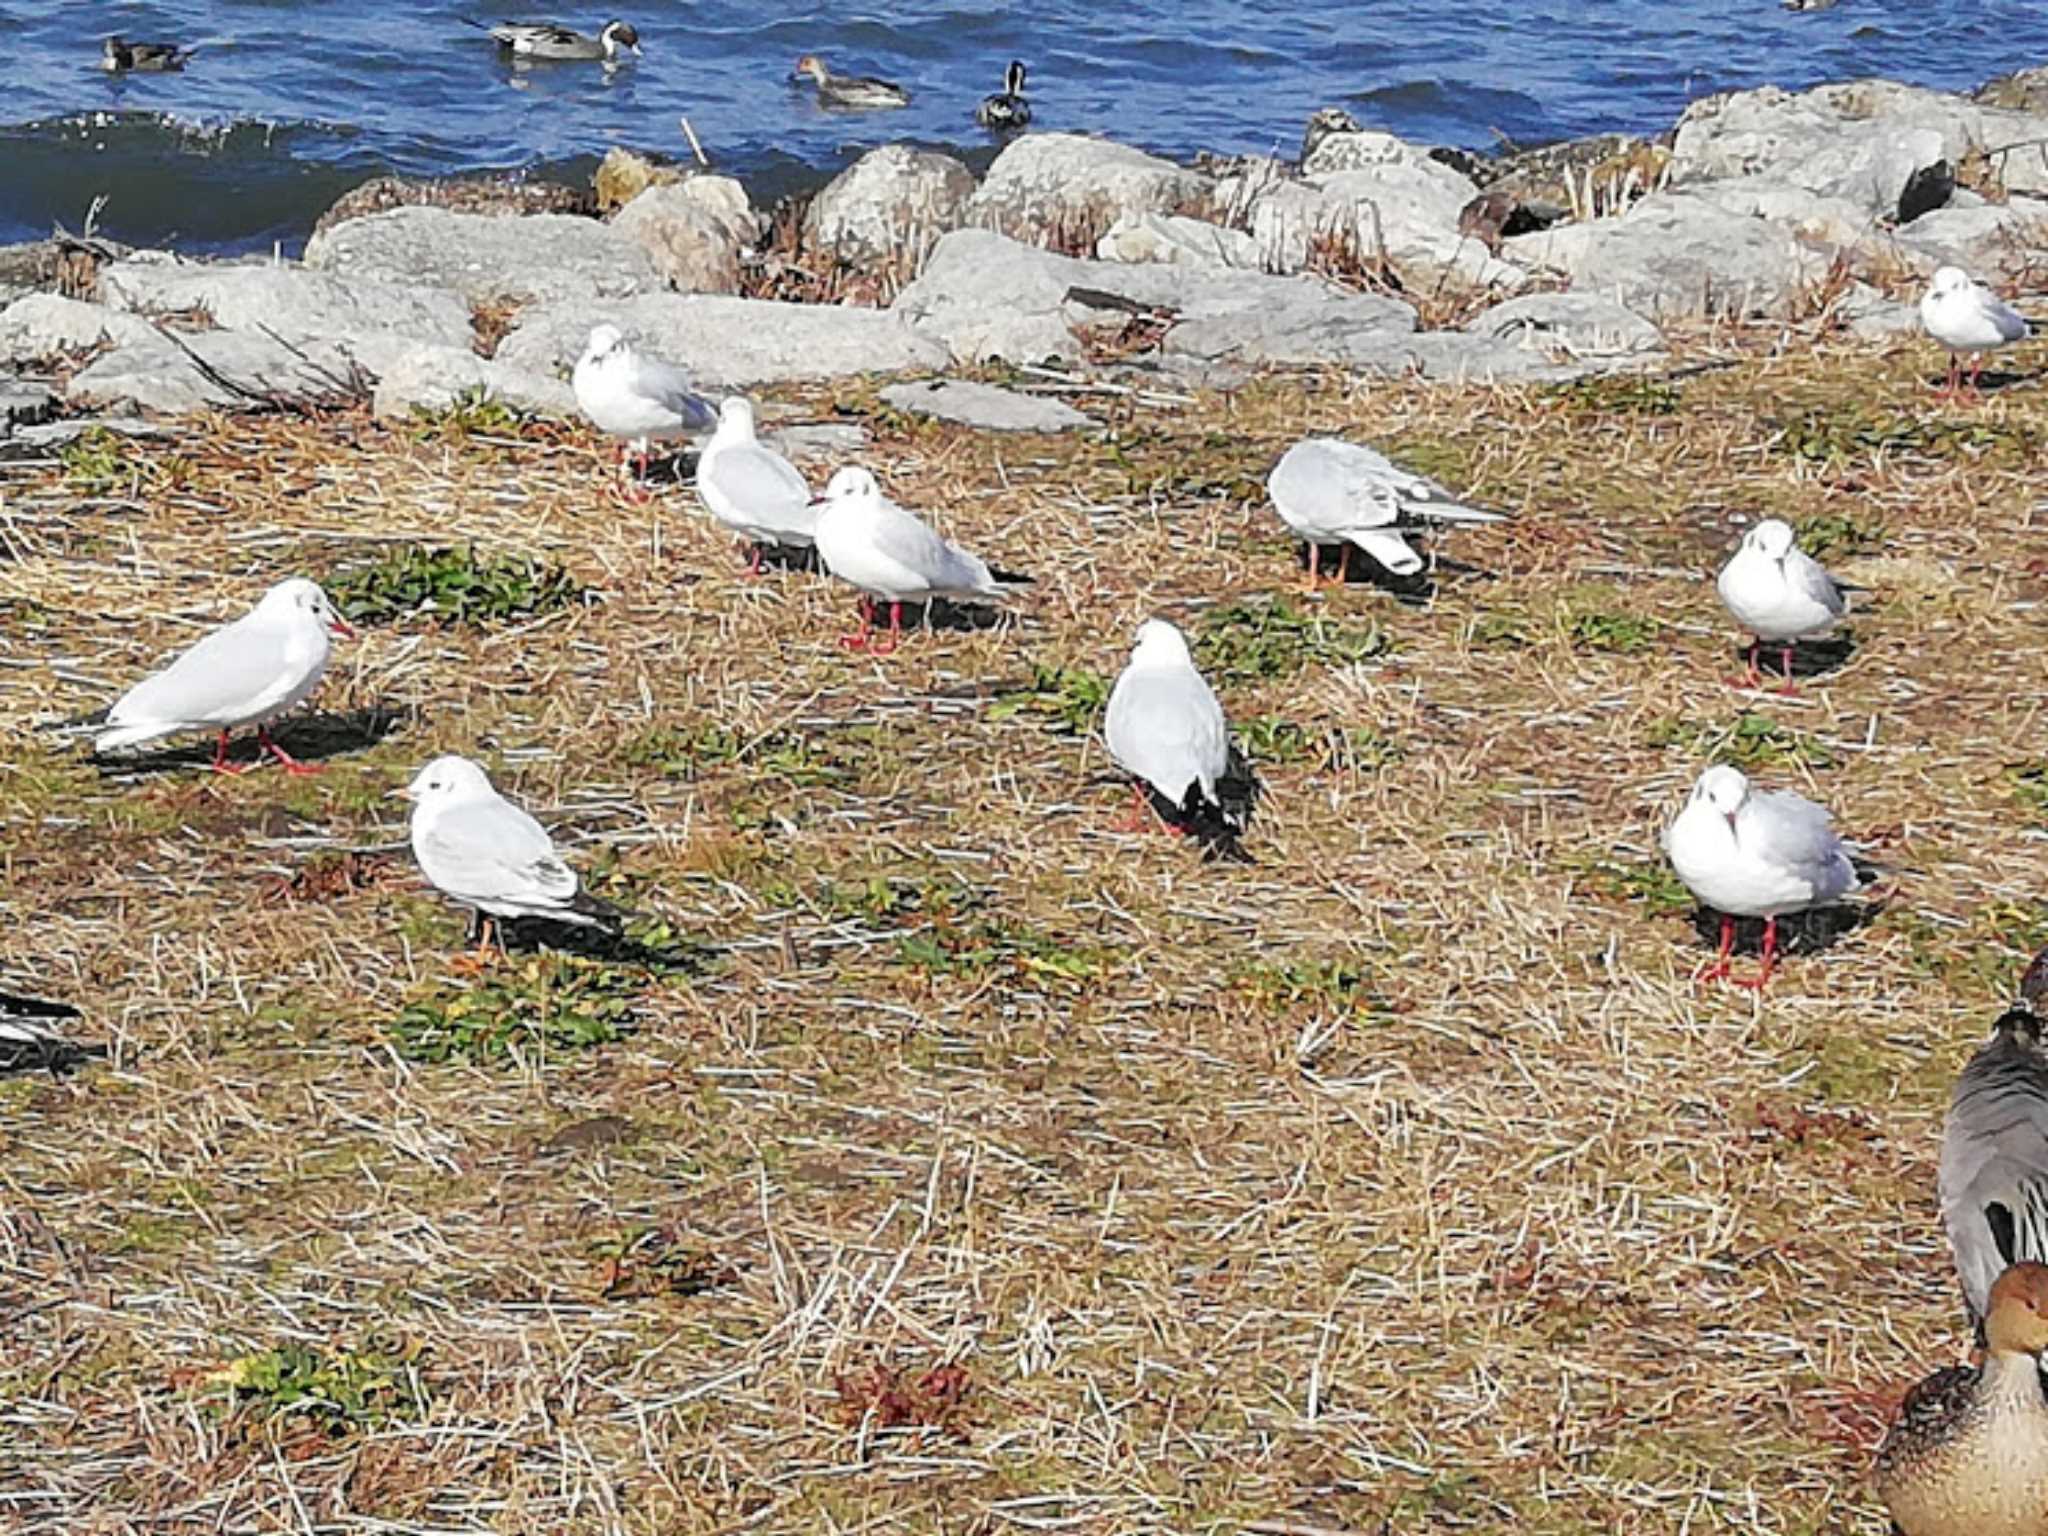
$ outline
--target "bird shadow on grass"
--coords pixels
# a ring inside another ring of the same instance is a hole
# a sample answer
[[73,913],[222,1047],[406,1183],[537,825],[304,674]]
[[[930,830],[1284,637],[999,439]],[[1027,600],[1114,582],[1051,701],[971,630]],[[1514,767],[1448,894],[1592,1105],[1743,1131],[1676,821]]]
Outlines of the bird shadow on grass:
[[[1875,922],[1888,909],[1889,897],[1879,897],[1868,901],[1838,904],[1798,914],[1789,914],[1779,919],[1779,952],[1783,955],[1811,955],[1823,953],[1845,937]],[[1735,956],[1760,956],[1766,920],[1759,918],[1736,918]],[[1702,907],[1691,914],[1690,923],[1704,948],[1719,951],[1722,914]]]
[[[2039,383],[2041,373],[2004,370],[1987,370],[1980,374],[1974,388],[1977,394],[1991,394]],[[1938,395],[1945,395],[1948,379],[1945,371],[1926,378],[1926,385]]]
[[[374,746],[405,725],[417,723],[417,712],[371,707],[338,713],[318,713],[295,717],[270,732],[279,747],[301,762],[321,763]],[[107,777],[133,779],[210,767],[214,759],[215,743],[207,740],[185,746],[133,756],[91,754],[87,760]],[[237,737],[231,744],[227,760],[237,769],[248,770],[270,760],[252,732]]]
[[[1184,803],[1177,806],[1149,784],[1138,784],[1152,813],[1167,827],[1200,846],[1204,859],[1249,864],[1257,862],[1241,843],[1249,831],[1256,806],[1265,797],[1265,788],[1250,760],[1233,745],[1228,768],[1217,783],[1218,806],[1203,802],[1199,784],[1190,784]],[[1135,782],[1119,776],[1098,777],[1097,783],[1125,785]]]
[[[708,969],[713,952],[706,946],[668,936],[653,944],[626,931],[614,931],[542,917],[531,916],[491,920],[498,944],[506,954],[553,951],[608,964],[626,965],[665,975],[699,975]],[[477,944],[481,935],[480,917],[472,912],[467,942]]]
[[[1351,547],[1343,583],[1346,587],[1365,586],[1381,591],[1407,607],[1424,608],[1437,597],[1442,577],[1493,580],[1492,572],[1438,554],[1418,572],[1403,576],[1390,570],[1362,550]],[[1324,576],[1334,579],[1347,545],[1319,545],[1318,563]],[[1309,545],[1297,545],[1297,565],[1306,573]]]
[[[1852,632],[1842,631],[1831,636],[1800,641],[1793,646],[1791,656],[1791,675],[1794,682],[1811,680],[1834,674],[1846,667],[1856,652],[1857,645]],[[1759,666],[1765,689],[1783,681],[1783,646],[1766,643],[1758,653]],[[1749,653],[1747,644],[1738,643],[1734,651],[1738,667],[1746,667]]]
[[989,631],[1001,626],[1011,618],[1000,608],[986,604],[960,603],[942,598],[934,598],[923,604],[904,603],[903,626],[905,632],[921,627],[936,631],[963,633]]

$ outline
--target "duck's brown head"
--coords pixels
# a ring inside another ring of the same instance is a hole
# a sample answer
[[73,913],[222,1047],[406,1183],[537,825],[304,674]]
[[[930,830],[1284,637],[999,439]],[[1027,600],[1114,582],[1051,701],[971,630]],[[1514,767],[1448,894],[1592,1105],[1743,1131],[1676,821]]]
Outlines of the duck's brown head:
[[1993,1351],[2038,1355],[2048,1348],[2048,1265],[2029,1261],[2013,1264],[2001,1274],[1990,1292],[1985,1326],[1986,1342]]
[[795,64],[792,79],[811,78],[822,85],[828,77],[828,70],[823,60],[814,54],[807,54],[800,57]]

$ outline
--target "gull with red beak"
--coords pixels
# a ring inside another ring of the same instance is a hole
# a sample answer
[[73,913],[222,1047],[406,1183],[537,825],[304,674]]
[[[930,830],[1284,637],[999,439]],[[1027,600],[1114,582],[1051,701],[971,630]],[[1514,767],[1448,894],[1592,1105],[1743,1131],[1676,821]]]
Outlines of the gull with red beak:
[[217,731],[213,770],[234,775],[247,770],[227,762],[231,732],[254,725],[259,745],[292,774],[318,774],[320,767],[293,759],[270,737],[267,724],[302,703],[317,687],[330,660],[331,634],[354,636],[318,584],[306,578],[291,578],[272,587],[249,613],[202,638],[168,665],[132,687],[96,722],[95,753],[141,747],[182,732]]
[[[1700,776],[1685,807],[1664,835],[1665,852],[1681,881],[1703,905],[1722,916],[1718,956],[1695,972],[1695,981],[1728,977],[1734,985],[1762,989],[1772,974],[1778,953],[1778,917],[1827,906],[1860,889],[1861,881],[1849,853],[1835,833],[1827,809],[1791,791],[1757,791],[1740,769],[1716,764]],[[1730,975],[1738,916],[1766,919],[1761,970],[1754,978],[1737,980]]]

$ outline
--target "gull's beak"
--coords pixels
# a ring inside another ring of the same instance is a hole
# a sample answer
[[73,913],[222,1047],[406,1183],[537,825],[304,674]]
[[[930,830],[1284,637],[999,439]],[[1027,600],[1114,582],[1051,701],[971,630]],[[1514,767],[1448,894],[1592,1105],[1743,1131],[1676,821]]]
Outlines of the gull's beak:
[[1736,832],[1737,814],[1735,811],[1728,811],[1723,813],[1731,831],[1731,835]]
[[394,789],[387,792],[384,798],[412,801],[416,798],[409,784]]
[[352,639],[357,637],[357,631],[344,619],[338,613],[330,612],[329,625],[332,632],[337,635]]

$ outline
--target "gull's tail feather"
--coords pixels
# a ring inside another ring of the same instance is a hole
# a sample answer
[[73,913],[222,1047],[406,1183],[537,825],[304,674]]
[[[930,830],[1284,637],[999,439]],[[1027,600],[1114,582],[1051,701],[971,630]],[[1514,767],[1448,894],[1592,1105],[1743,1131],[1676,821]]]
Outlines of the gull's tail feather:
[[1415,574],[1423,568],[1423,559],[1399,534],[1384,530],[1358,530],[1348,536],[1354,544],[1391,573],[1403,576]]
[[41,722],[33,728],[40,732],[82,734],[87,731],[97,729],[105,724],[112,706],[102,706],[85,714],[64,720]]
[[176,733],[181,727],[175,724],[150,721],[124,724],[101,732],[95,737],[93,747],[95,756],[129,747],[146,745]]
[[71,1004],[8,993],[0,992],[0,1022],[10,1018],[73,1019],[81,1016],[80,1010]]
[[615,934],[621,931],[626,923],[634,914],[627,910],[580,889],[564,913],[564,921],[579,921]]
[[80,1011],[68,1004],[0,993],[0,1074],[24,1070],[46,1069],[56,1074],[69,1070],[90,1058],[107,1056],[105,1045],[73,1042],[26,1020],[75,1019]]
[[1000,586],[1022,586],[1035,584],[1035,578],[1029,575],[1000,568],[1001,567],[984,566],[992,582]]
[[1432,499],[1428,501],[1408,502],[1405,509],[1413,515],[1443,522],[1479,524],[1496,523],[1511,520],[1512,514],[1506,511],[1458,501]]

